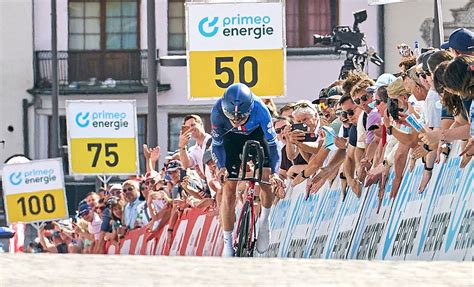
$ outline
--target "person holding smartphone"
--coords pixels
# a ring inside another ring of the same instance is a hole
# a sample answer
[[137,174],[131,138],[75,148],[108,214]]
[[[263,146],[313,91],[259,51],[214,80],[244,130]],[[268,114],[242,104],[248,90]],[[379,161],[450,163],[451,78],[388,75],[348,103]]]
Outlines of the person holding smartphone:
[[[179,140],[179,150],[180,160],[182,164],[183,168],[195,168],[200,176],[204,179],[205,178],[204,173],[202,169],[203,164],[202,160],[204,151],[209,148],[212,141],[211,139],[211,135],[205,132],[203,122],[200,116],[192,114],[185,117],[181,128]],[[191,139],[194,139],[196,143],[188,149],[188,144]]]

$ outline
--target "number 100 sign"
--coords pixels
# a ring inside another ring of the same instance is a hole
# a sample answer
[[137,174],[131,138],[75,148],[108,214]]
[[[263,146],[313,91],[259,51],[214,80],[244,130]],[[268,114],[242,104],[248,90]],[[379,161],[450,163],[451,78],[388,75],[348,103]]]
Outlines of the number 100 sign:
[[8,223],[21,222],[35,222],[68,218],[67,204],[65,194],[63,168],[61,159],[48,159],[19,164],[4,165],[2,175],[2,183],[4,191],[4,200]]
[[89,175],[108,174],[136,174],[138,169],[137,131],[136,118],[136,105],[135,101],[122,100],[118,101],[97,101],[67,101],[66,105],[68,136],[70,173],[73,174]]

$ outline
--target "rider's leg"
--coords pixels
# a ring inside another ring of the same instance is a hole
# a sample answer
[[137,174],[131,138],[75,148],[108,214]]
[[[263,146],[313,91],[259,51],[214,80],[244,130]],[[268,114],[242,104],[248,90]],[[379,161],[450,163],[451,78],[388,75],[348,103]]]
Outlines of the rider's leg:
[[232,234],[234,226],[235,218],[235,208],[236,196],[235,192],[237,184],[237,181],[226,181],[223,186],[223,190],[220,209],[220,215],[224,238],[224,247],[223,256],[233,256],[234,251],[233,248],[233,241]]
[[[273,198],[273,194],[271,191],[271,185],[264,184],[260,184],[260,196],[262,208],[261,214],[259,220],[259,230],[257,240],[257,252],[261,253],[265,252],[268,248],[270,240],[269,220],[269,216],[272,204]],[[264,168],[263,173],[263,180],[268,182],[270,173],[270,168]]]

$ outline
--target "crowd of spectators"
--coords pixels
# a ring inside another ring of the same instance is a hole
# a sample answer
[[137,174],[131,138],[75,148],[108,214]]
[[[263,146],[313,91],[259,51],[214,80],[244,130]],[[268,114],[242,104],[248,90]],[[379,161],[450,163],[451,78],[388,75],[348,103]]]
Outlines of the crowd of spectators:
[[[264,100],[274,118],[273,122],[282,154],[279,175],[291,186],[297,186],[307,180],[306,195],[317,192],[326,183],[340,176],[343,196],[352,191],[357,197],[361,196],[363,186],[378,185],[380,200],[384,194],[389,173],[392,169],[394,174],[389,197],[396,198],[404,173],[412,171],[416,161],[424,161],[423,177],[417,191],[422,194],[428,185],[434,165],[443,163],[450,154],[453,143],[459,140],[461,147],[461,167],[466,167],[474,154],[474,107],[471,103],[474,95],[474,36],[472,31],[462,28],[454,31],[447,42],[440,49],[426,48],[419,55],[406,44],[399,45],[400,61],[400,70],[393,74],[385,73],[374,79],[363,72],[352,72],[344,79],[335,81],[319,93],[314,101],[304,100],[287,104],[279,109],[271,100]],[[189,114],[184,120],[179,137],[179,150],[168,156],[161,169],[154,170],[161,152],[159,147],[151,148],[144,144],[143,149],[147,171],[143,177],[130,179],[120,184],[115,184],[88,194],[78,208],[77,221],[53,222],[50,226],[42,225],[38,233],[39,242],[43,250],[48,252],[103,253],[106,241],[120,240],[129,230],[145,227],[153,231],[169,224],[167,232],[171,235],[178,217],[189,208],[200,207],[218,211],[221,194],[221,183],[216,177],[217,169],[210,149],[212,137],[206,133],[201,117]],[[285,197],[285,189],[275,189],[275,203]],[[236,189],[241,200],[247,184],[241,182]],[[191,139],[195,144],[189,147]]]

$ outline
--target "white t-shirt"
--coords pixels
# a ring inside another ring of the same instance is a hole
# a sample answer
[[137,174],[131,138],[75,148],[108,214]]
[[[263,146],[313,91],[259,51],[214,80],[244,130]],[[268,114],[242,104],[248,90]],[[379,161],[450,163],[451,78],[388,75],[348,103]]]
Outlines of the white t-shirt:
[[94,235],[94,239],[97,240],[99,240],[102,222],[102,220],[98,214],[94,212],[92,222],[88,222],[88,230],[90,234]]
[[433,89],[430,89],[424,102],[423,112],[423,116],[426,123],[430,128],[440,128],[441,126],[441,108],[439,104],[435,104],[440,101],[440,97],[438,93]]
[[361,112],[358,119],[357,128],[357,147],[363,149],[367,148],[366,147],[366,140],[367,136],[365,126],[364,128],[363,120],[364,116],[368,116],[367,115],[364,110],[363,112]]
[[205,134],[205,138],[203,142],[203,145],[201,146],[197,143],[190,148],[188,153],[188,157],[190,161],[191,167],[195,167],[197,165],[202,172],[203,164],[202,160],[204,152],[205,151],[207,142],[212,139],[211,135],[207,134]]

